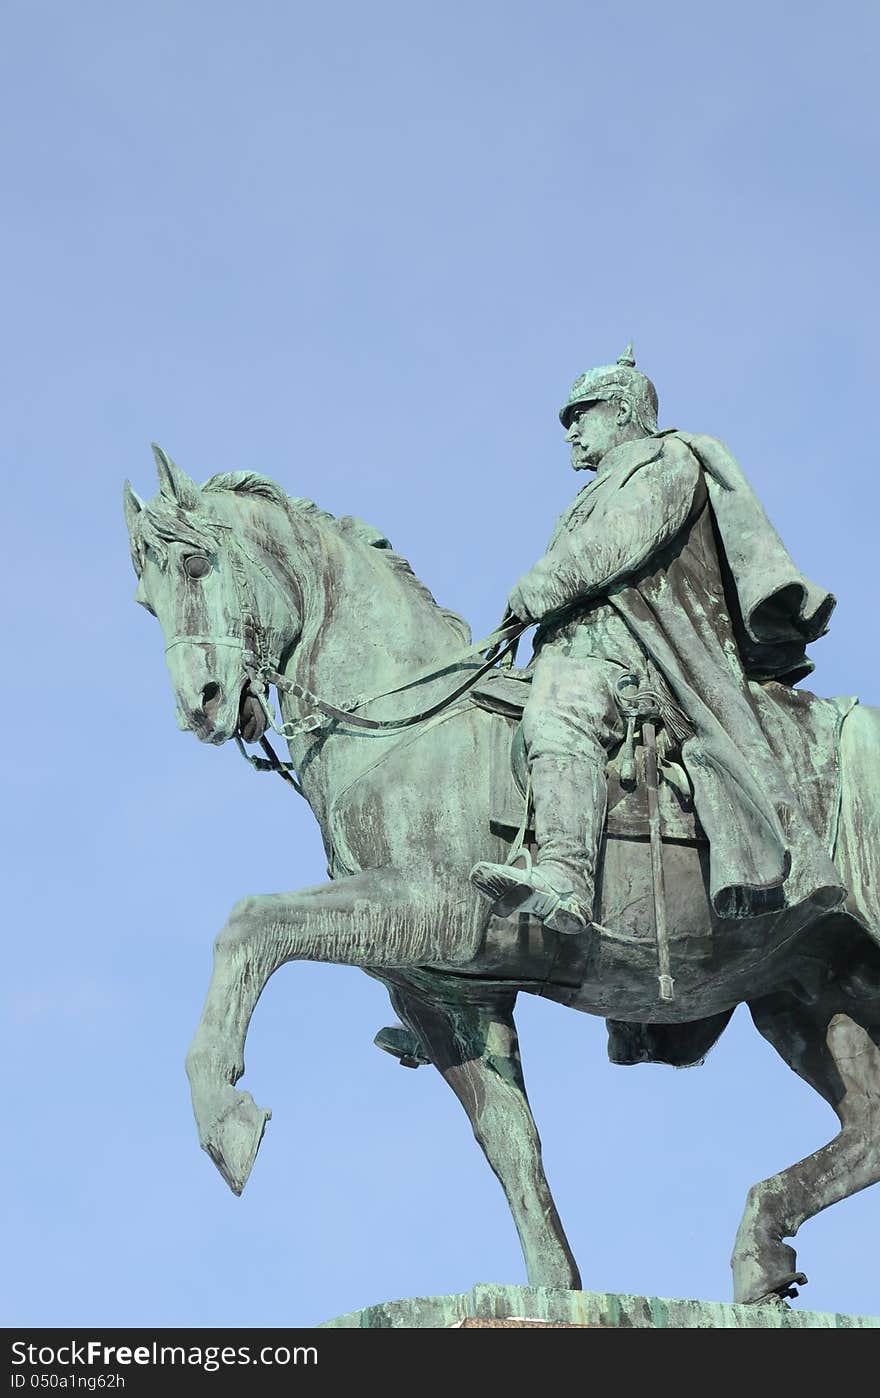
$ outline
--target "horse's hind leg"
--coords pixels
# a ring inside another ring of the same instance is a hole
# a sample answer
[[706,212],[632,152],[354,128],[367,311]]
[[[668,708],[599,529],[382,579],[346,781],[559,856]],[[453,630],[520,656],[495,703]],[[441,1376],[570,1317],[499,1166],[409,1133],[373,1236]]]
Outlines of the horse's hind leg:
[[880,1180],[880,1014],[858,1015],[859,1021],[841,1010],[841,997],[836,995],[834,1004],[803,1005],[789,995],[776,995],[749,1005],[756,1025],[789,1065],[831,1104],[841,1123],[840,1133],[827,1145],[786,1170],[754,1186],[749,1193],[732,1260],[736,1301],[745,1302],[770,1300],[792,1294],[791,1285],[806,1280],[796,1269],[796,1253],[781,1239],[794,1236],[803,1223],[826,1208]]
[[530,1285],[579,1290],[580,1276],[544,1175],[540,1141],[526,1094],[513,1018],[515,993],[463,984],[461,1001],[452,990],[437,991],[411,988],[405,975],[389,986],[395,1010],[412,1030],[465,1109],[478,1142],[504,1190],[520,1238]]

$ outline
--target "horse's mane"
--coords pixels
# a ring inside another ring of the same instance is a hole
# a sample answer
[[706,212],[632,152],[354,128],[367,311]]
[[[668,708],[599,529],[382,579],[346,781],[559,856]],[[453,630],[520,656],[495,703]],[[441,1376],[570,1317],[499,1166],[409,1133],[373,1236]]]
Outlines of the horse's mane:
[[[293,510],[320,525],[327,525],[347,537],[380,551],[381,557],[421,598],[439,610],[452,629],[465,641],[472,640],[469,625],[457,612],[439,606],[430,590],[416,575],[407,559],[393,549],[387,537],[374,527],[353,516],[337,517],[322,509],[311,499],[290,496],[272,479],[255,472],[236,471],[218,473],[208,479],[200,489],[204,493],[227,491],[264,498],[289,511]],[[202,521],[161,500],[145,507],[138,517],[139,533],[144,544],[148,544],[162,557],[168,542],[184,540],[202,548],[216,544],[217,538],[210,521]]]

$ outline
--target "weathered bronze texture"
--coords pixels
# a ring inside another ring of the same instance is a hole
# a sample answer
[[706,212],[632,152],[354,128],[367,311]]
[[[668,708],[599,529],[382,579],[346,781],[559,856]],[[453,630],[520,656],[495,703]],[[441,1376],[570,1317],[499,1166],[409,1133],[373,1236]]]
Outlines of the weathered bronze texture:
[[656,1329],[677,1328],[807,1329],[880,1328],[880,1317],[784,1309],[778,1306],[756,1306],[648,1296],[541,1289],[477,1283],[468,1293],[398,1300],[377,1304],[328,1320],[320,1328],[525,1328]]
[[[126,485],[125,506],[140,601],[162,624],[180,724],[208,743],[256,742],[304,795],[322,830],[331,880],[300,891],[242,899],[217,937],[209,994],[186,1062],[201,1143],[236,1194],[246,1185],[270,1113],[238,1089],[249,1019],[270,976],[285,962],[304,959],[355,965],[384,982],[402,1024],[380,1032],[376,1043],[409,1068],[432,1062],[459,1098],[515,1217],[532,1287],[577,1289],[581,1282],[543,1171],[539,1139],[525,1093],[512,1011],[520,990],[607,1018],[614,1062],[698,1063],[742,1001],[784,1060],[834,1107],[841,1131],[825,1148],[751,1189],[732,1258],[736,1302],[781,1304],[803,1280],[787,1239],[811,1216],[880,1178],[880,711],[793,687],[812,667],[804,648],[826,630],[834,599],[799,573],[731,454],[714,439],[657,427],[657,393],[627,352],[618,362],[579,377],[561,412],[575,468],[597,471],[559,522],[547,552],[514,586],[502,626],[475,647],[463,619],[440,607],[381,532],[352,517],[337,519],[254,472],[222,473],[199,487],[158,448],[159,493],[146,504]],[[510,643],[527,622],[538,625],[534,657],[525,670],[511,668]],[[283,765],[267,741],[270,722],[289,744]]]

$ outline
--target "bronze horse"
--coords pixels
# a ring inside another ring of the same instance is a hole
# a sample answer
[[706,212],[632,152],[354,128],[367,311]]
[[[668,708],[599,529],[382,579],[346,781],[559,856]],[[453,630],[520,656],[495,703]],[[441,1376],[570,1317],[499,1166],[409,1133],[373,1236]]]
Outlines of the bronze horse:
[[[321,827],[331,880],[296,892],[244,898],[216,939],[213,976],[186,1064],[201,1143],[236,1194],[245,1186],[270,1113],[238,1089],[250,1016],[273,971],[295,959],[355,965],[384,982],[403,1027],[380,1034],[378,1042],[410,1064],[432,1062],[458,1097],[511,1206],[532,1286],[579,1288],[580,1279],[543,1171],[539,1139],[526,1096],[512,1015],[521,990],[608,1018],[615,1062],[697,1063],[716,1040],[737,1004],[747,1002],[756,1026],[789,1065],[834,1108],[841,1130],[828,1145],[750,1190],[732,1257],[736,1301],[782,1303],[804,1279],[786,1242],[806,1219],[880,1179],[880,880],[880,810],[874,774],[880,769],[880,711],[855,706],[843,722],[840,737],[840,797],[832,853],[851,896],[847,908],[803,928],[786,912],[735,923],[714,917],[706,893],[707,851],[694,820],[663,845],[674,1000],[660,999],[651,926],[651,853],[643,828],[611,819],[604,843],[599,931],[562,937],[525,918],[494,918],[467,879],[477,859],[504,859],[512,832],[502,810],[497,754],[509,747],[511,720],[462,698],[441,702],[479,669],[464,621],[441,608],[379,532],[351,518],[336,519],[252,472],[217,475],[200,488],[156,448],[161,491],[146,505],[126,485],[125,508],[141,602],[161,623],[181,723],[209,743],[261,738],[269,720],[268,681],[276,682],[294,777]],[[405,716],[436,709],[432,716],[406,728]]]

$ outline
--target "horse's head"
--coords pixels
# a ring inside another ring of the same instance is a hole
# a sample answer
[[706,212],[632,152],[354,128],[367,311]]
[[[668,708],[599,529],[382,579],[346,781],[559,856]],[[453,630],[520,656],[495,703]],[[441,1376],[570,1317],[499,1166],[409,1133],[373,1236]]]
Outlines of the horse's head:
[[137,581],[136,600],[158,619],[166,639],[166,656],[177,703],[179,726],[194,732],[201,740],[220,745],[240,732],[252,742],[264,733],[268,719],[255,691],[262,689],[261,671],[278,668],[283,653],[296,642],[301,622],[297,607],[259,557],[258,530],[247,524],[236,492],[207,484],[204,491],[159,448],[154,446],[161,490],[145,504],[125,482],[124,505]]

